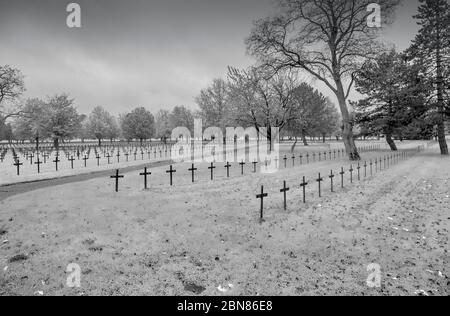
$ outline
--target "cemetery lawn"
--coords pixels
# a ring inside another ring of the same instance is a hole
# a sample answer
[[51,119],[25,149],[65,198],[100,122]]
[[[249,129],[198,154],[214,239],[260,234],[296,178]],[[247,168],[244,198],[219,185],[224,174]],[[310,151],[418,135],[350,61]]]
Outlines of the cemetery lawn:
[[[251,174],[252,166],[246,165],[245,176],[240,176],[240,168],[234,163],[229,180],[222,163],[217,165],[215,181],[210,182],[207,164],[198,165],[197,183],[192,184],[188,164],[175,164],[174,187],[168,185],[167,166],[150,169],[149,190],[143,190],[143,180],[137,172],[127,173],[120,183],[120,193],[114,193],[114,181],[106,177],[42,189],[11,197],[0,202],[0,295],[302,295],[450,295],[449,231],[450,227],[450,159],[440,157],[434,148],[364,180],[350,185],[348,172],[345,176],[345,189],[340,189],[340,177],[335,178],[336,192],[331,194],[328,174],[332,168],[336,175],[342,165],[348,170],[350,164],[344,160],[328,161],[287,169],[271,175]],[[72,262],[82,267],[81,288],[68,288],[66,268]],[[382,276],[381,288],[370,288],[365,284],[368,277],[367,266],[373,263],[380,264]],[[265,201],[265,222],[259,223],[259,201],[255,198],[262,184],[269,196]],[[303,176],[310,180],[307,190],[307,205],[303,204],[299,185]],[[284,211],[281,190],[284,179],[291,189],[288,193],[288,211]],[[322,185],[323,198],[318,198],[316,178],[320,171],[326,180]],[[364,153],[365,160],[376,157],[380,153]]]

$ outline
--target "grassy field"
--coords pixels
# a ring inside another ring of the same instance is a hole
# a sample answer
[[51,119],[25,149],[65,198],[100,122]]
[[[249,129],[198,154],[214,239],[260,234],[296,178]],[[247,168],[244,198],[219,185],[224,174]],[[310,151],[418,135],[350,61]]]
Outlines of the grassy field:
[[[0,295],[26,294],[31,295],[138,295],[359,295],[449,295],[449,255],[450,163],[433,147],[385,170],[350,183],[348,171],[350,164],[345,158],[282,169],[274,174],[252,173],[252,166],[247,163],[242,177],[239,165],[233,164],[230,178],[226,178],[226,169],[218,165],[213,182],[206,164],[199,164],[195,185],[190,182],[189,164],[175,164],[174,186],[170,187],[166,167],[152,168],[148,190],[143,190],[143,180],[138,172],[129,173],[121,180],[119,193],[114,193],[114,180],[101,178],[42,189],[11,197],[0,202]],[[318,196],[316,179],[319,172],[325,176],[332,170],[337,173],[343,167],[347,171],[343,190],[338,184],[331,194],[329,178],[322,185],[323,197]],[[66,287],[66,267],[72,263],[78,264],[82,269],[81,288]],[[373,263],[380,264],[382,275],[381,288],[369,288],[366,283],[368,275],[367,266]],[[265,222],[259,223],[259,201],[255,198],[262,184],[269,195],[265,202]],[[283,210],[282,186],[285,180],[290,187],[287,212]],[[303,205],[300,184],[303,176],[311,182],[307,188],[307,203]],[[384,156],[385,151],[363,153],[364,161]],[[413,148],[420,143],[408,142],[403,147]]]

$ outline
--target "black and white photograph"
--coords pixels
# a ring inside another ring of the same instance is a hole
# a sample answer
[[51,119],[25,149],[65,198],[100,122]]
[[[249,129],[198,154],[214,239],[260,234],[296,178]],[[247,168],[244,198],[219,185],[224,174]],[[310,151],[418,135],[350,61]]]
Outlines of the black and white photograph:
[[152,304],[171,312],[193,312],[201,314],[245,312],[278,313],[287,308],[298,308],[298,298],[316,296],[450,296],[450,1],[444,0],[0,0],[0,296],[136,296],[157,297]]

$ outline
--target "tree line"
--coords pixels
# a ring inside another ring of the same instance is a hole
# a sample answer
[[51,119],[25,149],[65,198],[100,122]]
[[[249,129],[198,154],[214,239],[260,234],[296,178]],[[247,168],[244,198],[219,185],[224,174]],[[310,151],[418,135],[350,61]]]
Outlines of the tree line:
[[[355,141],[355,129],[357,125],[372,134],[384,134],[394,150],[392,134],[399,131],[403,133],[415,128],[426,128],[428,124],[435,128],[442,155],[448,155],[445,131],[445,126],[449,119],[450,19],[450,4],[445,0],[420,0],[419,13],[414,17],[421,28],[408,50],[400,55],[390,53],[379,40],[380,32],[384,29],[372,28],[368,22],[373,12],[368,12],[367,7],[373,1],[361,0],[278,0],[275,14],[257,21],[250,35],[246,41],[249,54],[257,58],[259,66],[274,74],[287,70],[297,69],[321,82],[334,93],[338,101],[343,121],[342,126],[343,140],[350,160],[360,160]],[[383,25],[387,26],[393,22],[400,0],[380,0],[376,2],[381,8]],[[365,99],[357,103],[356,112],[352,112],[349,104],[356,104],[349,99],[356,83],[356,88],[364,95]]]
[[[41,140],[52,139],[56,148],[63,141],[73,139],[97,139],[99,145],[105,140],[119,139],[144,141],[150,139],[160,139],[164,141],[171,138],[173,129],[177,127],[186,127],[193,133],[195,117],[203,120],[203,127],[220,127],[224,132],[226,127],[255,127],[258,132],[263,126],[268,132],[264,137],[271,137],[270,128],[276,127],[286,136],[293,138],[301,137],[305,145],[307,145],[306,136],[322,137],[324,141],[327,135],[339,135],[339,115],[334,104],[317,90],[305,83],[299,82],[296,74],[287,72],[273,76],[269,76],[256,67],[248,70],[241,70],[230,68],[227,79],[214,79],[209,87],[201,91],[195,100],[199,110],[193,111],[184,106],[177,106],[170,110],[161,110],[154,115],[144,107],[137,107],[129,113],[120,114],[117,118],[101,106],[95,107],[90,114],[80,114],[75,105],[75,100],[64,94],[49,97],[45,100],[34,98],[26,100],[23,105],[16,107],[16,112],[10,112],[9,117],[14,116],[12,123],[3,124],[3,139],[35,142],[37,146]],[[23,80],[15,80],[18,91],[25,91]],[[16,79],[24,76],[16,69]]]
[[[7,137],[23,139],[52,138],[56,145],[59,140],[73,137],[104,139],[122,138],[143,140],[151,138],[168,139],[174,127],[183,126],[192,130],[194,117],[202,118],[205,127],[214,126],[222,128],[229,126],[255,127],[257,131],[267,131],[267,138],[271,138],[271,128],[276,127],[282,135],[301,140],[306,144],[306,137],[341,136],[350,160],[361,159],[354,141],[357,136],[384,136],[392,150],[396,150],[395,138],[438,138],[442,155],[448,155],[445,129],[450,117],[450,6],[446,0],[421,0],[416,19],[421,29],[405,52],[398,52],[387,48],[379,40],[380,29],[370,27],[368,21],[372,13],[367,11],[369,0],[277,0],[275,14],[256,21],[253,29],[246,40],[247,52],[256,59],[255,65],[246,69],[229,68],[226,78],[216,79],[195,98],[199,110],[193,111],[181,106],[158,112],[155,117],[143,107],[115,118],[103,108],[95,108],[90,115],[78,115],[71,98],[60,94],[43,101],[36,99],[28,100],[23,106],[17,101],[25,89],[21,72],[8,66],[0,67],[0,126]],[[322,83],[337,97],[339,113],[328,98],[305,82],[298,80],[305,74]],[[385,26],[392,22],[400,0],[379,0]],[[350,96],[355,89],[364,96],[361,100],[351,101]],[[11,123],[5,123],[11,116],[17,118]]]

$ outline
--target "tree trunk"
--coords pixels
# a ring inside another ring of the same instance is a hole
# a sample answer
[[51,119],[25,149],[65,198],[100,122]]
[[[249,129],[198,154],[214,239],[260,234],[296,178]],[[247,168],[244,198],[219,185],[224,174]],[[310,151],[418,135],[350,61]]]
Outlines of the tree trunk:
[[387,133],[386,136],[386,140],[392,151],[398,151],[398,149],[393,139],[392,140],[392,135],[389,133]]
[[296,135],[295,140],[294,144],[291,146],[291,153],[293,153],[297,144],[298,140]]
[[[437,125],[438,138],[440,149],[442,155],[449,155],[448,144],[447,146],[445,131],[445,112],[444,91],[443,70],[441,50],[441,30],[437,26],[437,38],[436,61],[436,67],[437,74],[436,81],[437,86],[438,116],[439,114]],[[438,15],[438,20],[440,17]]]
[[326,135],[324,134],[323,133],[322,138],[323,143],[326,143]]
[[101,140],[99,137],[98,142],[98,146],[101,147]]
[[271,126],[268,126],[267,131],[267,135],[266,135],[269,146],[269,152],[272,152],[272,133]]
[[443,155],[449,155],[448,144],[447,146],[445,131],[445,127],[444,120],[440,121],[442,122],[439,122],[437,130],[438,132],[438,139],[440,147],[441,153]]
[[57,150],[59,150],[59,138],[54,138],[54,148]]
[[306,139],[305,133],[301,132],[303,133],[301,135],[304,146],[309,146],[308,142],[307,141],[307,137]]
[[336,82],[338,89],[337,95],[342,116],[343,120],[342,127],[342,136],[346,151],[347,155],[348,155],[350,160],[355,161],[361,159],[356,146],[353,133],[353,123],[350,117],[350,114],[346,103],[344,90],[341,82],[338,79]]

